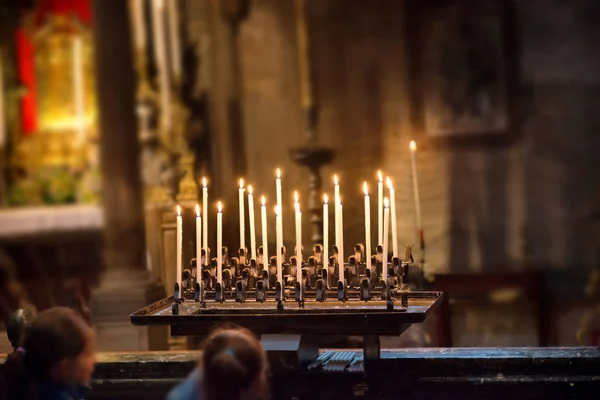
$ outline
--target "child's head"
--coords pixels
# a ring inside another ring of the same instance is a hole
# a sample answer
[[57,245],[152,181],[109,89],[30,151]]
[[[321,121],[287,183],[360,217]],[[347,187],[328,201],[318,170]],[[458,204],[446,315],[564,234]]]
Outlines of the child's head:
[[236,399],[260,399],[265,398],[268,391],[267,384],[267,365],[266,355],[259,341],[250,331],[240,328],[215,331],[206,341],[203,348],[202,365],[204,374],[203,385],[205,398],[209,400]]
[[[68,385],[84,385],[90,382],[95,360],[93,331],[81,317],[73,310],[68,308],[56,307],[42,312],[35,318],[24,334],[21,347],[15,354],[12,364],[23,375],[22,379],[15,379],[14,385],[25,382],[33,383],[50,381]],[[18,375],[18,371],[14,371],[15,375]]]

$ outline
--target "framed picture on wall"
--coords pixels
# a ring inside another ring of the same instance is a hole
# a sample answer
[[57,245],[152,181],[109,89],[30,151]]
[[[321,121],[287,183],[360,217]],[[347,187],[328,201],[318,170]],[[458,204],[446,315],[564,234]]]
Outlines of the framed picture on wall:
[[409,55],[413,58],[411,80],[417,75],[416,85],[421,130],[430,138],[480,138],[507,134],[511,127],[510,90],[515,78],[511,68],[513,64],[511,32],[507,28],[516,30],[516,24],[509,24],[506,0],[471,1],[467,0],[425,0],[409,4],[407,12],[409,35],[412,39]]

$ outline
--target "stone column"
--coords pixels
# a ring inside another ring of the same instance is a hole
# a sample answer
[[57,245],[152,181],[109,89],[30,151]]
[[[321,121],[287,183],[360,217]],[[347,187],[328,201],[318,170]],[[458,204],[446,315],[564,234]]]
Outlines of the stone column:
[[151,282],[146,265],[143,204],[139,162],[139,149],[137,135],[137,120],[135,114],[135,82],[133,53],[127,1],[112,1],[92,0],[96,82],[98,97],[101,162],[103,171],[104,247],[104,274],[99,287],[92,293],[91,310],[99,349],[105,351],[162,349],[166,347],[167,328],[140,328],[132,325],[128,319],[131,313],[165,296],[164,289],[156,282]]

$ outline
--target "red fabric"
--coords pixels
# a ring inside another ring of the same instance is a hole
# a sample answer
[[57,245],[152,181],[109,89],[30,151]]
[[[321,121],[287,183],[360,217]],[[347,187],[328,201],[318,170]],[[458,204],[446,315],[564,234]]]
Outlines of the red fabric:
[[20,81],[26,91],[21,99],[21,126],[24,135],[28,135],[34,132],[37,128],[37,117],[35,76],[33,52],[33,47],[31,42],[25,33],[22,29],[18,29],[16,33],[17,51],[18,62],[19,68],[18,72]]
[[90,0],[45,0],[40,2],[40,3],[36,18],[36,25],[43,23],[44,19],[47,14],[61,14],[68,15],[73,13],[76,14],[83,23],[89,25],[91,22]]

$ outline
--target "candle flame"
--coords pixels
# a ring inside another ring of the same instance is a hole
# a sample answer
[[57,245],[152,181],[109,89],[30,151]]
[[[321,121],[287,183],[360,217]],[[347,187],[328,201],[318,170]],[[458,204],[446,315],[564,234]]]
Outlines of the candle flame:
[[368,196],[368,186],[366,180],[363,185],[363,188],[365,196]]
[[222,204],[219,200],[217,207],[218,209],[218,213],[221,213],[222,211]]
[[181,208],[178,204],[177,207],[176,206],[178,216],[181,216]]
[[203,177],[202,180],[203,187],[206,188],[207,186],[207,181],[206,177]]
[[200,208],[199,204],[196,204],[196,213],[197,217],[200,217]]
[[393,185],[391,179],[388,177],[386,177],[386,183],[389,189],[393,189]]
[[379,182],[383,182],[383,177],[381,172],[379,169],[378,174],[378,176]]
[[281,177],[281,172],[279,168],[277,168],[276,171],[276,175],[277,179],[280,179]]
[[389,208],[389,201],[387,197],[385,198],[384,199],[384,206],[385,208]]
[[327,194],[324,194],[323,199],[324,197],[324,204],[328,204],[328,198]]
[[334,175],[334,184],[337,186],[339,184],[337,175]]
[[249,195],[252,195],[253,194],[253,190],[251,185],[248,186],[248,191]]
[[294,191],[294,201],[297,205],[298,201],[298,192],[296,191]]
[[417,146],[414,140],[411,140],[410,143],[410,150],[414,152],[415,151],[417,150]]
[[244,188],[244,183],[243,179],[240,179],[240,189]]
[[265,196],[261,196],[261,202],[262,206],[265,206],[266,202]]

